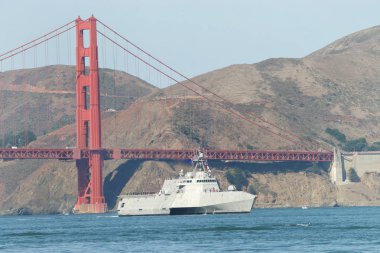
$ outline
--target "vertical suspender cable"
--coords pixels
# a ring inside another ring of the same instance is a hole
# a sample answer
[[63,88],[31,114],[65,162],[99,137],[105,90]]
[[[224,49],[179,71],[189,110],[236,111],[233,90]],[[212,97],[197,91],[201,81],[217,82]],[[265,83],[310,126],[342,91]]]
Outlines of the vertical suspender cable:
[[[24,120],[23,118],[24,122],[24,146],[26,147],[28,143],[28,124],[29,106],[27,105],[28,99],[28,89],[23,90],[23,103],[25,103],[24,110],[23,108]],[[25,67],[25,52],[23,52],[21,53],[22,61],[22,69],[26,68]],[[28,85],[28,88],[29,88],[30,85]]]
[[56,44],[56,55],[57,63],[59,66],[60,62],[60,37],[58,33],[56,37],[55,36]]
[[71,64],[71,52],[70,37],[70,32],[69,30],[66,34],[67,51],[67,65],[70,66]]
[[[113,110],[116,110],[116,73],[117,53],[116,55],[115,51],[115,44],[112,45],[113,55]],[[114,137],[114,141],[113,145],[117,146],[117,142],[116,125],[116,114],[117,113],[113,112],[114,130],[113,128]]]
[[[12,119],[13,123],[12,131],[13,133],[13,146],[16,146],[16,125],[17,117],[16,119],[17,115],[15,114],[14,113],[15,117]],[[11,57],[10,61],[11,63],[11,69],[13,72],[14,68],[14,57],[15,56]]]
[[50,41],[47,41],[43,44],[45,44],[45,66],[46,66],[50,65],[47,63],[49,62],[48,59],[48,42]]
[[[128,60],[129,60],[127,52],[123,51],[123,55],[125,72],[127,75],[127,82],[129,78],[130,80],[130,76],[128,72],[129,63]],[[127,142],[128,144],[127,135],[128,137],[127,132],[125,132],[125,136],[124,138],[125,144],[122,145],[125,146],[126,146]],[[126,99],[126,104],[127,106],[129,102],[130,102],[128,96]],[[105,38],[102,35],[103,39]],[[123,109],[125,109],[124,107]],[[133,92],[133,89],[132,90]]]

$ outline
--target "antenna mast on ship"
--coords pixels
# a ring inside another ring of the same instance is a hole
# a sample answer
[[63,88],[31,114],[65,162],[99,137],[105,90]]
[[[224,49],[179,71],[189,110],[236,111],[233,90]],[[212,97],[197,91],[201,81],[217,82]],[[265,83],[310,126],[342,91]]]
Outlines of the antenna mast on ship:
[[204,154],[201,149],[199,149],[197,150],[197,154],[192,160],[192,162],[196,164],[194,166],[194,170],[195,170],[199,169],[200,171],[207,172],[209,174],[211,172],[209,167],[208,164],[207,160]]

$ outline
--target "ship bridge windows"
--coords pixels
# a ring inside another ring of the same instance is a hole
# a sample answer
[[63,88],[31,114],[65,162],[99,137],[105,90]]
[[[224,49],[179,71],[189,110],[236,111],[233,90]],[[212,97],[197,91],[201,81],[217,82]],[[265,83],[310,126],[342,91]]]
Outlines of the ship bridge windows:
[[216,180],[214,179],[206,179],[204,180],[197,180],[197,183],[211,182],[216,182]]

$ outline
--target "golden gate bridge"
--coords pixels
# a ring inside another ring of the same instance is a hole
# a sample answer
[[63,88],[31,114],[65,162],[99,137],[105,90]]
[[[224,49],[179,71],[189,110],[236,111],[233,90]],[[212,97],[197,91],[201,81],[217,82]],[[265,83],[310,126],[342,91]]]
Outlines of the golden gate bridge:
[[[8,160],[19,159],[42,159],[75,160],[78,174],[78,197],[74,209],[80,213],[101,213],[107,211],[107,205],[104,198],[103,187],[103,169],[105,160],[118,159],[173,159],[178,160],[191,159],[194,155],[195,149],[137,149],[115,148],[103,148],[102,139],[99,75],[98,35],[134,58],[168,79],[172,82],[180,85],[234,117],[277,137],[287,141],[298,147],[303,148],[302,150],[233,150],[229,149],[221,150],[204,149],[205,154],[209,160],[228,160],[263,161],[268,162],[272,161],[329,162],[333,161],[333,153],[324,147],[322,151],[309,151],[304,142],[314,143],[315,146],[322,147],[320,143],[310,139],[306,140],[291,132],[281,128],[260,116],[251,112],[247,115],[232,108],[224,106],[204,95],[204,91],[221,101],[231,104],[227,99],[180,73],[130,41],[110,27],[93,17],[82,21],[80,17],[44,35],[5,53],[0,55],[0,64],[9,59],[12,66],[14,57],[18,55],[25,57],[25,52],[34,48],[50,40],[58,38],[70,30],[75,29],[76,37],[76,124],[76,146],[63,148],[37,148],[28,146],[3,148],[0,149],[0,159]],[[126,42],[137,51],[141,52],[144,56],[139,55],[123,45],[120,41]],[[113,35],[112,36],[103,31],[97,29],[98,22]],[[177,76],[175,77],[162,69],[162,66]],[[181,79],[187,80],[187,84],[180,80]],[[56,46],[59,50],[59,42]],[[195,85],[190,87],[189,83]]]

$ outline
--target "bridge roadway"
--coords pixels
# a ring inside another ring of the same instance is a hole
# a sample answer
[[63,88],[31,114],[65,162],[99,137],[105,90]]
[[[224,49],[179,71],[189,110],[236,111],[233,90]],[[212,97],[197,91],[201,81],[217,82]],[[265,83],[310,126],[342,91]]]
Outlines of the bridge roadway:
[[[194,158],[195,150],[148,149],[71,149],[19,148],[15,149],[7,148],[2,148],[0,151],[0,159],[12,160],[15,159],[47,159],[70,160],[88,158],[95,153],[102,153],[105,160],[116,159],[153,159],[157,160],[161,159],[180,160],[184,160]],[[204,153],[208,160],[229,160],[252,161],[287,161],[320,162],[332,162],[334,157],[333,152],[299,151],[284,151],[236,150],[206,150],[205,148]]]

